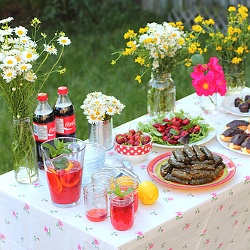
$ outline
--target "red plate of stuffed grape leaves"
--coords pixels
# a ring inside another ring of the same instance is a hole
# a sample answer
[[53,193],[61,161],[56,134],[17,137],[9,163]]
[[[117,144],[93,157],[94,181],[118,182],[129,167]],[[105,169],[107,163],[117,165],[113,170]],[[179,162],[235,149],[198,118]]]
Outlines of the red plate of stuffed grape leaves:
[[148,174],[156,181],[165,185],[177,188],[188,189],[206,188],[216,186],[226,182],[232,178],[236,171],[235,165],[230,159],[223,155],[210,151],[205,145],[201,146],[195,145],[185,145],[183,149],[178,148],[170,152],[162,154],[150,161],[147,167]]

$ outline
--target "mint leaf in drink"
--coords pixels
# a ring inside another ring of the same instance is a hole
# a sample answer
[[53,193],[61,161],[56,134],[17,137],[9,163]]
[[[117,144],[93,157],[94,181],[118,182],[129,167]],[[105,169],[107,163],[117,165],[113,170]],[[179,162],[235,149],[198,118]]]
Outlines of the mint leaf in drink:
[[129,188],[125,189],[123,193],[122,192],[119,186],[120,185],[116,185],[116,189],[112,191],[108,191],[109,195],[111,193],[113,193],[120,197],[121,198],[122,198],[133,192],[135,189],[133,188]]

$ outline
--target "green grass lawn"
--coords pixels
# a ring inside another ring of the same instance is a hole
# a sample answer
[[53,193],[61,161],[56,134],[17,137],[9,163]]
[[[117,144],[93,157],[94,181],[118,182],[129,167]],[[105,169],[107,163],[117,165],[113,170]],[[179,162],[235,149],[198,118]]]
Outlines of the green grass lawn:
[[[65,74],[61,75],[55,74],[50,76],[42,91],[48,93],[49,103],[52,107],[57,99],[57,88],[60,86],[67,86],[69,91],[69,97],[75,106],[76,116],[77,137],[84,140],[88,138],[88,124],[86,119],[80,106],[88,93],[95,91],[100,91],[108,95],[113,95],[122,102],[126,106],[121,115],[114,116],[114,126],[117,126],[147,113],[146,105],[147,83],[150,78],[150,72],[147,73],[140,84],[134,80],[137,74],[141,74],[145,69],[134,63],[132,58],[125,58],[112,67],[111,60],[115,58],[110,55],[126,45],[122,35],[130,28],[137,30],[140,27],[145,26],[147,22],[152,22],[152,16],[148,20],[141,17],[139,21],[134,23],[129,22],[121,27],[113,30],[104,30],[100,33],[95,32],[88,34],[71,34],[69,29],[67,35],[72,39],[72,44],[66,48],[60,64],[67,69]],[[4,173],[13,169],[11,145],[13,138],[12,134],[13,130],[13,124],[11,115],[2,97],[0,97],[0,122],[1,126],[0,135],[0,153],[1,159],[0,174]],[[190,94],[194,93],[194,89],[191,85],[191,78],[184,66],[180,66],[172,72],[172,77],[176,85],[177,93],[177,100]],[[36,101],[33,108],[34,111],[36,105]],[[248,87],[250,81],[248,80]]]

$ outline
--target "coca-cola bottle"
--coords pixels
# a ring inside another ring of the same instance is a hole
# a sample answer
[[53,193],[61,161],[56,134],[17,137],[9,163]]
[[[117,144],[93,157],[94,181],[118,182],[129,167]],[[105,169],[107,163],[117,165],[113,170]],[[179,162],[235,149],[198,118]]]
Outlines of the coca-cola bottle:
[[54,113],[48,102],[47,103],[48,98],[46,93],[39,93],[37,97],[38,101],[38,104],[34,112],[33,119],[33,124],[34,136],[36,141],[38,157],[38,166],[40,169],[44,169],[44,165],[43,163],[41,149],[40,145],[45,141],[51,139],[56,138],[56,134],[55,119]]
[[54,110],[56,125],[56,137],[76,137],[75,113],[75,110],[73,105],[68,96],[68,91],[67,87],[63,86],[62,86],[58,88],[58,98],[54,106]]

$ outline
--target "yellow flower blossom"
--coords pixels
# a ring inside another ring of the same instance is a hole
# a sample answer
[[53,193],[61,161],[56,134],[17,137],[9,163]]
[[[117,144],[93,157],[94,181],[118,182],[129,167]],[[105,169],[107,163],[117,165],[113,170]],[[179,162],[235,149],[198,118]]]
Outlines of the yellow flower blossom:
[[200,15],[198,16],[194,19],[195,24],[196,23],[202,22],[203,18],[203,17],[200,16]]
[[244,48],[243,47],[239,47],[234,51],[237,52],[239,54],[243,54],[244,50]]
[[130,30],[130,28],[127,33],[124,34],[124,39],[133,38],[131,37],[137,36],[137,33],[134,32],[134,30]]
[[237,64],[241,61],[243,60],[240,58],[234,57],[232,60],[233,65],[234,64]]
[[205,20],[205,24],[208,25],[214,25],[215,24],[214,20],[210,18],[209,20]]
[[192,30],[193,30],[197,32],[201,32],[203,30],[201,26],[199,25],[194,25],[192,26]]
[[230,6],[228,9],[229,12],[233,12],[237,10],[236,9],[234,6]]
[[137,80],[140,84],[141,82],[141,76],[137,75],[138,76],[134,79]]
[[116,64],[116,61],[114,60],[113,59],[111,63],[112,65]]

